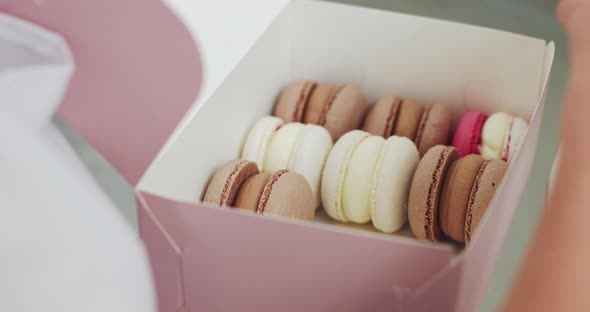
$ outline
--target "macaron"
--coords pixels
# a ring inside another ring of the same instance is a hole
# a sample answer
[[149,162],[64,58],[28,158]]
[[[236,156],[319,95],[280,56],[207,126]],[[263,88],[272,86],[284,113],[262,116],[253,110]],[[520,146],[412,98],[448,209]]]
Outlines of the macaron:
[[406,138],[392,136],[386,140],[382,136],[371,135],[365,131],[355,130],[346,134],[338,140],[328,157],[322,179],[322,201],[327,214],[337,220],[344,222],[365,223],[372,221],[375,227],[385,233],[393,233],[407,222],[407,200],[412,177],[419,160],[419,153],[413,142]]
[[350,160],[356,147],[366,138],[370,136],[369,133],[359,130],[353,130],[342,136],[334,145],[328,156],[322,175],[321,190],[321,198],[324,209],[329,216],[334,219],[343,222],[347,222],[348,220],[344,213],[343,202],[343,192],[345,177]]
[[413,232],[418,239],[433,241],[439,241],[441,237],[441,232],[439,224],[438,213],[439,200],[442,192],[442,188],[446,174],[452,163],[460,157],[455,147],[438,145],[431,148],[423,157],[416,169],[411,185],[408,204],[408,209],[410,225]]
[[274,172],[283,169],[288,169],[287,167],[294,147],[299,135],[305,126],[304,124],[298,123],[287,123],[277,130],[271,138],[267,147],[265,161],[263,167],[263,172]]
[[274,133],[283,125],[283,121],[279,118],[271,116],[266,116],[259,119],[250,130],[246,138],[242,151],[242,159],[253,161],[257,164],[259,170],[262,171],[266,156],[267,147]]
[[362,224],[371,221],[371,194],[373,190],[373,177],[379,156],[386,139],[380,136],[368,136],[359,143],[354,149],[350,159],[347,164],[344,164],[346,172],[344,179],[342,195],[342,207],[346,221]]
[[228,162],[219,168],[215,173],[206,191],[203,202],[225,207],[235,207],[266,215],[275,215],[306,220],[314,220],[315,210],[312,191],[304,177],[299,174],[285,170],[281,170],[274,173],[259,173],[256,163],[241,159],[237,159]]
[[415,142],[416,138],[422,116],[425,110],[423,106],[416,102],[410,99],[402,99],[401,106],[399,111],[398,118],[394,132],[394,135],[402,137],[406,137]]
[[241,159],[236,159],[226,163],[218,169],[209,184],[204,197],[203,202],[225,207],[229,207],[233,205],[234,200],[237,193],[242,184],[249,178],[259,173],[256,163]]
[[273,113],[276,116],[280,118],[285,122],[302,122],[305,110],[310,99],[311,95],[318,85],[317,82],[311,81],[294,81],[283,89],[275,105]]
[[468,155],[452,163],[444,180],[439,207],[439,223],[443,233],[454,240],[460,242],[464,242],[465,238],[465,220],[468,206],[473,185],[485,160],[479,155]]
[[393,135],[403,137],[407,137],[411,140],[415,139],[417,130],[424,110],[422,106],[412,100],[404,99],[394,96],[383,96],[372,107],[368,113],[363,126],[363,130],[375,135],[379,135],[388,138]]
[[313,220],[315,213],[315,206],[311,189],[308,183],[302,175],[286,170],[280,170],[274,173],[262,173],[252,176],[244,182],[237,195],[234,206],[237,208],[255,212],[263,215],[272,215],[292,218],[304,220]]
[[384,143],[375,166],[370,199],[371,217],[374,227],[385,233],[392,233],[400,229],[408,221],[408,198],[411,184],[415,170],[420,161],[419,153],[414,143],[406,137],[391,136]]
[[388,138],[394,134],[395,128],[402,102],[401,98],[394,96],[384,96],[379,99],[370,109],[365,119],[363,126],[363,130],[373,135],[377,135]]
[[500,112],[491,115],[486,121],[483,127],[482,134],[482,140],[481,155],[486,159],[500,159],[505,161],[509,161],[516,155],[528,128],[527,122],[521,118],[511,116],[505,113]]
[[423,156],[433,147],[437,145],[446,145],[449,143],[452,121],[452,117],[448,108],[440,104],[434,104],[427,107],[423,112],[417,131],[415,141],[421,156]]
[[367,109],[367,103],[365,97],[359,88],[351,85],[334,86],[330,85],[320,85],[311,81],[295,81],[283,89],[274,109],[273,114],[287,122],[299,122],[315,124],[325,127],[330,134],[333,140],[336,140],[348,131],[359,128],[362,122]]
[[320,126],[310,124],[306,125],[299,123],[289,123],[284,125],[276,131],[274,133],[266,147],[265,155],[265,161],[263,167],[263,172],[275,172],[279,170],[286,169],[301,174],[309,184],[312,190],[316,210],[321,205],[320,186],[323,168],[329,153],[333,145],[332,138],[326,129]]
[[473,234],[477,228],[503,178],[508,166],[506,162],[499,160],[491,160],[483,163],[475,179],[470,195],[469,201],[466,212],[465,223],[465,242],[469,243]]
[[452,145],[456,148],[461,157],[471,154],[480,154],[481,135],[484,124],[487,118],[486,114],[480,111],[467,111],[461,118],[456,127]]

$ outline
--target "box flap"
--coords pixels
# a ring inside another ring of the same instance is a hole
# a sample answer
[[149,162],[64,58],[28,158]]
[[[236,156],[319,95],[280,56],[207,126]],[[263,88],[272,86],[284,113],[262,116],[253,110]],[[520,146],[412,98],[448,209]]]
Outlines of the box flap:
[[[283,9],[289,4],[292,0],[251,0],[247,1],[235,0],[196,1],[174,0],[165,0],[170,9],[175,12],[191,32],[198,35],[198,41],[205,72],[201,93],[197,104],[205,102],[233,69]],[[192,115],[196,113],[198,105],[194,105],[190,110],[177,130],[181,129],[184,123],[190,121]]]
[[[182,203],[141,192],[144,202],[162,227],[182,252],[183,291],[186,308],[191,311],[358,311],[362,309],[369,311],[397,311],[404,305],[408,294],[422,285],[451,261],[454,253],[449,246],[433,244],[429,248],[410,239],[391,239],[385,235],[346,230],[339,227],[265,217],[235,210],[196,204]],[[415,266],[420,266],[420,271],[411,270]],[[327,289],[338,289],[338,291],[324,291]],[[223,297],[218,294],[232,294]],[[314,283],[308,283],[315,277]]]
[[538,105],[530,124],[529,129],[517,156],[512,162],[499,189],[489,207],[496,208],[489,211],[480,224],[477,232],[471,244],[464,254],[464,269],[460,287],[458,307],[457,311],[476,311],[483,298],[500,253],[514,214],[526,186],[528,177],[534,161],[542,118],[548,83],[555,51],[554,43],[549,43],[546,49],[543,85]]
[[199,54],[191,34],[173,13],[159,0],[104,1],[84,1],[70,0],[66,1],[0,1],[0,11],[31,21],[63,35],[71,46],[77,69],[60,110],[64,118],[76,129],[133,184],[137,182],[197,96],[201,82],[201,66]]

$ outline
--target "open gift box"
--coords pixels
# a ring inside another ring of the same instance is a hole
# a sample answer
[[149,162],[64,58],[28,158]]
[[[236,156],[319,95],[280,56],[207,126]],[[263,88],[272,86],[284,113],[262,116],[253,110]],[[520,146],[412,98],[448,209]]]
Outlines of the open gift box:
[[[70,42],[79,67],[61,110],[62,116],[107,158],[137,189],[140,234],[148,249],[157,290],[160,311],[303,311],[475,311],[483,296],[532,166],[542,117],[546,89],[554,53],[554,45],[545,41],[490,29],[408,15],[317,1],[302,0],[287,2],[251,45],[217,88],[186,116],[174,135],[170,135],[197,96],[201,75],[199,57],[193,36],[201,31],[190,20],[194,6],[178,1],[130,1],[122,11],[109,11],[105,6],[70,3],[69,12],[78,12],[77,17],[60,18],[59,4],[48,4],[51,10],[38,10],[31,4],[4,4],[8,13],[37,22],[63,34]],[[398,235],[387,235],[331,223],[308,223],[263,217],[199,203],[215,169],[228,160],[238,157],[243,139],[256,119],[270,113],[279,90],[293,79],[312,79],[328,83],[352,83],[361,87],[372,103],[381,95],[392,94],[414,98],[424,103],[441,102],[450,108],[456,120],[467,109],[474,108],[489,112],[503,111],[525,118],[531,124],[518,154],[511,164],[470,246],[460,251],[448,244],[433,244]],[[131,27],[122,12],[130,12],[140,4],[143,13]],[[97,18],[102,16],[113,17],[106,22]]]

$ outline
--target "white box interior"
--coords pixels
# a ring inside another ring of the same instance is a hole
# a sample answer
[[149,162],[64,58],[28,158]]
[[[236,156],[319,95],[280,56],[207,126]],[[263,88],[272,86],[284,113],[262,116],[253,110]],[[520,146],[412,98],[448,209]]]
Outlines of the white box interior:
[[139,190],[183,202],[199,202],[211,177],[219,166],[232,159],[239,157],[242,143],[249,129],[259,117],[270,114],[276,98],[282,88],[294,79],[310,79],[325,83],[352,83],[361,87],[371,103],[382,95],[393,94],[416,99],[425,104],[436,102],[445,104],[452,110],[455,120],[468,108],[477,108],[489,112],[504,111],[530,120],[536,108],[544,82],[546,41],[479,27],[365,8],[314,1],[294,1],[279,15],[207,102],[197,109],[189,122],[152,164],[137,186]]

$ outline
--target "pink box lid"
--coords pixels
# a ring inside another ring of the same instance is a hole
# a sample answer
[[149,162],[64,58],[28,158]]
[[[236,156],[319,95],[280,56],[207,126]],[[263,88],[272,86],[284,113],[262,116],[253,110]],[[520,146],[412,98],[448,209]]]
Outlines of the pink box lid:
[[[60,109],[62,116],[90,142],[133,186],[137,183],[199,93],[202,79],[202,68],[200,56],[193,36],[179,19],[159,0],[135,0],[123,1],[111,0],[91,1],[61,0],[57,1],[0,1],[0,11],[38,24],[63,35],[71,47],[77,68]],[[165,110],[160,109],[163,105],[167,106]]]

